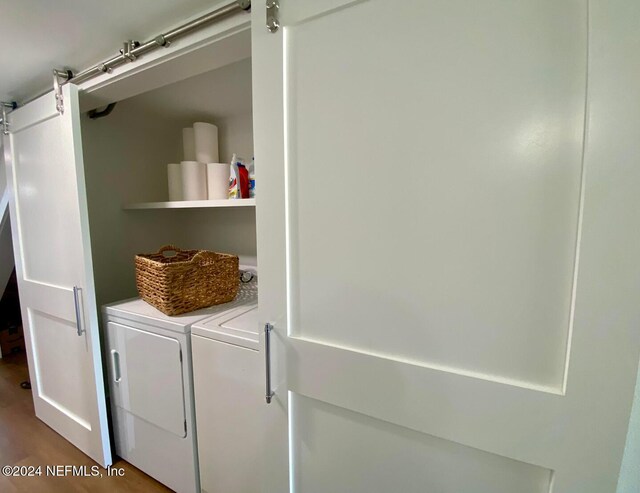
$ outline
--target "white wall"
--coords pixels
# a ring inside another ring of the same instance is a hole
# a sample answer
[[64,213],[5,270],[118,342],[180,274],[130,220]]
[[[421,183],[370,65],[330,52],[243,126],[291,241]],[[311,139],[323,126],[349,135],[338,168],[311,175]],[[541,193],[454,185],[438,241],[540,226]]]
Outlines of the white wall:
[[99,305],[136,295],[133,258],[136,253],[152,251],[164,243],[179,242],[175,232],[179,223],[175,211],[126,211],[122,209],[123,204],[140,201],[162,200],[163,166],[166,161],[175,159],[177,142],[170,128],[165,127],[162,121],[147,117],[132,105],[123,103],[107,118],[93,121],[84,116],[82,122],[83,144],[96,292]]

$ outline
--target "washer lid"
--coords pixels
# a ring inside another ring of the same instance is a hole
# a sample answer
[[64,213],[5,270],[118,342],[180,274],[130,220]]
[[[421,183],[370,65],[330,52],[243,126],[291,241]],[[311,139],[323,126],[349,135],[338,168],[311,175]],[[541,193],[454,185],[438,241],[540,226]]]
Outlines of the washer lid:
[[214,316],[200,321],[192,326],[192,334],[211,339],[255,350],[259,350],[259,333],[260,327],[257,306],[256,302],[251,304],[237,307]]
[[107,305],[102,308],[106,314],[130,321],[147,324],[181,333],[189,333],[193,324],[201,320],[220,314],[238,306],[245,306],[251,304],[257,304],[258,283],[257,270],[249,266],[241,266],[241,272],[250,272],[252,276],[250,282],[240,282],[239,291],[235,299],[230,302],[175,316],[167,316],[151,305],[139,298],[135,298]]
[[181,333],[188,333],[193,323],[213,315],[225,309],[223,304],[175,316],[170,316],[166,315],[140,298],[135,298],[103,307],[105,312],[109,317],[116,317],[131,322],[135,322],[165,329]]

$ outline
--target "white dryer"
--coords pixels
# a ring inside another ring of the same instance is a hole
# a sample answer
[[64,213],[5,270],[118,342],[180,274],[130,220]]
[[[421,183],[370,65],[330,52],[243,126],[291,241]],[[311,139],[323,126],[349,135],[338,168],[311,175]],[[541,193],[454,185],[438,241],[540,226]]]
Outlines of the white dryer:
[[239,294],[232,302],[177,316],[168,316],[138,298],[108,305],[103,308],[106,330],[110,396],[116,453],[125,460],[179,493],[200,493],[197,449],[190,333],[193,324],[242,304],[255,290],[253,283],[241,283]]

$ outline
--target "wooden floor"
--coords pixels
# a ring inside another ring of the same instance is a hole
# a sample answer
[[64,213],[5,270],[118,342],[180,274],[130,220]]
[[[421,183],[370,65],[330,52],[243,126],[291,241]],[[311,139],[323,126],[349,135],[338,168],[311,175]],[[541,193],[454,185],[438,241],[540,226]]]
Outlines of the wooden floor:
[[123,477],[108,477],[105,470],[101,468],[104,477],[46,477],[46,466],[63,465],[87,466],[89,471],[96,463],[35,417],[31,391],[20,388],[20,383],[29,379],[25,354],[7,356],[0,360],[0,467],[7,465],[16,466],[42,466],[42,477],[8,478],[0,474],[0,493],[24,492],[35,493],[64,492],[103,493],[116,492],[171,492],[167,488],[129,464],[118,458],[113,467],[123,467],[125,472]]

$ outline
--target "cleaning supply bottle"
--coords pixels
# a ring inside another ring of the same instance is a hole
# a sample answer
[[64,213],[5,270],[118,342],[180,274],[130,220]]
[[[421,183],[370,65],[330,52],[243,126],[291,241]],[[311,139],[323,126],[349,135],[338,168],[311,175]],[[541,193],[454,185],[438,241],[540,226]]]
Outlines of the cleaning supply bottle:
[[252,159],[251,163],[248,168],[249,174],[249,194],[250,198],[255,198],[256,194],[255,185],[255,157],[252,157]]
[[229,199],[242,199],[250,197],[249,186],[249,172],[245,164],[243,159],[234,154],[233,155],[231,165]]
[[230,169],[229,193],[228,198],[231,199],[236,199],[240,198],[239,178],[239,174],[237,164],[237,157],[235,153],[234,153],[231,160]]

